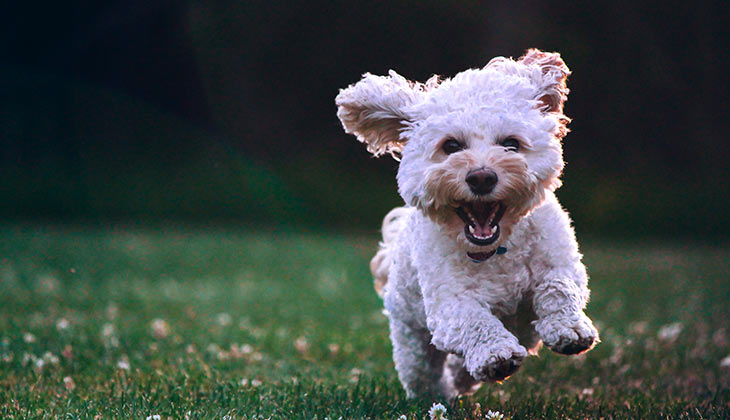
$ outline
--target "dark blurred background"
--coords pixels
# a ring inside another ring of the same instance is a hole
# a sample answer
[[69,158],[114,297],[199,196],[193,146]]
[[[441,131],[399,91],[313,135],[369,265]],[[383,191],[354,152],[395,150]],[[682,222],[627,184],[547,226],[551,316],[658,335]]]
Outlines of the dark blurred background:
[[492,56],[519,56],[529,47],[560,52],[572,71],[566,114],[574,119],[564,145],[567,165],[559,197],[575,220],[579,234],[695,237],[713,239],[730,237],[730,143],[727,138],[729,45],[728,2],[592,2],[427,0],[423,1],[322,1],[290,2],[217,0],[204,2],[160,0],[72,1],[62,2],[16,2],[2,7],[0,91],[0,218],[13,221],[174,221],[375,231],[387,209],[400,203],[394,180],[397,164],[390,158],[371,159],[363,146],[342,131],[333,101],[338,89],[357,81],[364,72],[383,74],[392,68],[410,79],[424,80],[434,73],[449,76],[467,68],[483,66]]

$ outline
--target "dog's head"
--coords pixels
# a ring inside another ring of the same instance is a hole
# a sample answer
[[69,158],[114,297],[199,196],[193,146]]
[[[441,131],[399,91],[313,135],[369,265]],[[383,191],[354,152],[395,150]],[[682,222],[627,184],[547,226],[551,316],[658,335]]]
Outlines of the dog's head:
[[407,203],[416,207],[445,228],[446,232],[466,248],[473,259],[487,259],[509,234],[514,224],[542,202],[546,191],[557,189],[563,165],[561,139],[567,132],[568,119],[563,113],[563,104],[567,97],[566,79],[570,72],[558,54],[531,49],[517,61],[500,57],[492,60],[483,68],[467,70],[441,82],[435,76],[425,83],[411,82],[391,70],[388,76],[365,74],[359,82],[341,91],[337,97],[338,115],[347,133],[355,134],[376,157],[387,152],[401,159],[397,177],[400,194]]

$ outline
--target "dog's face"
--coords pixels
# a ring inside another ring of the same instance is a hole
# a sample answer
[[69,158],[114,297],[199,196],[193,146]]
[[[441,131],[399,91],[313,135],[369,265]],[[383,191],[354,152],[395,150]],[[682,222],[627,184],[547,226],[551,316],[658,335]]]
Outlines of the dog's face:
[[434,77],[424,84],[410,82],[391,71],[388,77],[365,75],[361,81],[341,91],[337,98],[338,114],[347,132],[356,134],[375,155],[390,153],[402,157],[397,177],[400,194],[407,203],[418,208],[443,227],[447,235],[459,242],[473,259],[483,260],[489,257],[510,233],[515,223],[542,202],[546,191],[559,187],[559,176],[563,167],[561,139],[565,134],[568,120],[561,112],[568,91],[564,83],[569,72],[559,55],[530,50],[518,61],[497,57],[482,69],[468,70],[442,82]]

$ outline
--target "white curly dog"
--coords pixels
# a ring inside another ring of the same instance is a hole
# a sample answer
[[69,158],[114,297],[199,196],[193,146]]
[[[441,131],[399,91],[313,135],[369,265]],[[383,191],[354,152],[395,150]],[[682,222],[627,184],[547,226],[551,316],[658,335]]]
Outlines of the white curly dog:
[[338,114],[346,132],[354,134],[376,157],[387,152],[400,159],[397,181],[399,193],[408,205],[391,210],[383,222],[383,242],[371,265],[377,289],[382,294],[389,319],[395,366],[408,397],[438,394],[450,398],[476,391],[482,381],[502,381],[516,371],[527,355],[536,353],[542,342],[558,353],[575,354],[588,350],[598,341],[598,332],[583,311],[588,299],[587,276],[569,218],[554,196],[563,167],[561,139],[566,135],[568,119],[562,112],[567,95],[566,79],[570,72],[559,54],[530,49],[518,60],[496,57],[481,69],[469,69],[441,82],[436,75],[424,83],[411,82],[391,70],[388,76],[365,74],[359,82],[340,91],[336,99]]

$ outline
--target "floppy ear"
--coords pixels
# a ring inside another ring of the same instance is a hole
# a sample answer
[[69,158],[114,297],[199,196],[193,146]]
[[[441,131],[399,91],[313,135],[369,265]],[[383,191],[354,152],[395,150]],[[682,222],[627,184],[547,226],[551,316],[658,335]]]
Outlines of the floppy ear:
[[562,114],[563,110],[563,105],[567,98],[569,91],[566,85],[566,78],[570,75],[570,71],[558,53],[548,53],[535,49],[530,49],[517,61],[525,65],[536,65],[540,67],[542,75],[541,83],[538,83],[536,99],[541,102],[543,112],[549,112]]
[[366,144],[368,150],[376,156],[389,153],[395,156],[402,150],[406,139],[401,138],[401,130],[411,118],[405,109],[410,105],[415,103],[422,91],[418,84],[414,84],[391,70],[388,76],[377,76],[366,73],[360,81],[340,91],[335,100],[338,110],[337,115],[341,121],[346,132],[357,136],[358,140]]

